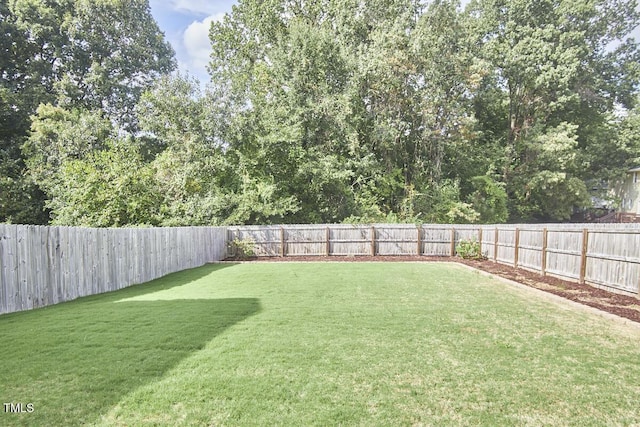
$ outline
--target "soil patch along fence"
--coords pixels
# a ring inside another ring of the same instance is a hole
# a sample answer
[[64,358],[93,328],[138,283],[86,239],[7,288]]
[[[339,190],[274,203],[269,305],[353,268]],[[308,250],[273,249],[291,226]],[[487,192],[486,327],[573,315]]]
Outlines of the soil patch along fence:
[[226,230],[222,227],[123,228],[117,229],[104,229],[69,227],[54,227],[0,224],[0,314],[36,308],[91,295],[115,290],[154,279],[170,273],[198,266],[223,259],[226,252]]
[[400,225],[396,224],[352,225],[284,225],[227,227],[227,241],[250,239],[255,243],[256,256],[390,256],[396,255],[413,256],[456,256],[456,247],[462,240],[476,240],[481,246],[483,255],[495,262],[590,285],[625,294],[638,296],[640,277],[640,229],[637,224],[613,224],[467,225]]

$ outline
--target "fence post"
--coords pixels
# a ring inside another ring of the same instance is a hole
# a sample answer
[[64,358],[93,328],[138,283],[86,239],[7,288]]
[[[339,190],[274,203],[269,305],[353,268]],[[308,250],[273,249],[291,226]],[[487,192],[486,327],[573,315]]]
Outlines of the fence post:
[[284,227],[280,227],[280,231],[281,249],[281,257],[285,257],[285,236]]
[[580,284],[585,284],[586,268],[587,257],[588,245],[588,238],[589,232],[587,228],[583,229],[582,238],[581,264],[580,269]]
[[482,247],[483,231],[482,227],[480,227],[478,233],[478,242],[480,254],[481,257],[482,255]]
[[373,225],[371,228],[371,256],[375,256],[376,255],[376,251],[375,234],[375,228]]
[[541,265],[541,275],[546,276],[547,261],[547,257],[548,235],[548,229],[545,227],[543,230],[542,254]]
[[499,230],[496,226],[495,230],[494,243],[494,262],[497,262],[498,249],[499,231]]
[[451,241],[450,256],[453,257],[455,256],[455,227],[452,227],[451,230]]
[[326,230],[326,255],[327,257],[330,256],[330,229],[327,225]]
[[519,254],[519,247],[520,233],[520,229],[516,227],[515,231],[515,235],[514,256],[514,268],[518,268]]
[[417,255],[420,256],[422,255],[421,233],[421,226],[417,226]]

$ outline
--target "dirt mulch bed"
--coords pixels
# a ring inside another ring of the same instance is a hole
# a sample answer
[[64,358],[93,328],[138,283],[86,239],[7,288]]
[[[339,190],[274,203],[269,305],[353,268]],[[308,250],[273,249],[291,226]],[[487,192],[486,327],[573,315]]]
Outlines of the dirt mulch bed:
[[[583,285],[573,282],[539,274],[518,268],[518,269],[486,260],[466,260],[456,257],[408,256],[335,256],[328,257],[308,256],[296,256],[294,257],[263,257],[250,259],[251,261],[270,262],[290,262],[294,261],[357,262],[369,261],[400,262],[458,262],[486,272],[491,273],[540,290],[551,293],[582,304],[640,323],[640,298],[614,293],[587,285]],[[234,261],[232,258],[225,261]]]

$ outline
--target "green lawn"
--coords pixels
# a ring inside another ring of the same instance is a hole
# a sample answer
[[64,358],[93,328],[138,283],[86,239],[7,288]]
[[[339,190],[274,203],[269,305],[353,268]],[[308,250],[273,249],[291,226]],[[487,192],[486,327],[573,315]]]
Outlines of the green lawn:
[[407,263],[265,263],[213,265],[174,274],[140,286],[34,311],[0,316],[0,403],[33,403],[33,413],[0,413],[0,425],[243,425],[488,425],[631,425],[640,423],[640,330],[558,303],[454,265]]

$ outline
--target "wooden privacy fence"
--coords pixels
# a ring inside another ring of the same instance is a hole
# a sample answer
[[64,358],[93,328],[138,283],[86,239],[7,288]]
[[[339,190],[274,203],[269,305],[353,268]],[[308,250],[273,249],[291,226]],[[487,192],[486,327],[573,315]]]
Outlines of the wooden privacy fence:
[[225,228],[215,227],[133,228],[107,229],[14,225],[0,225],[0,314],[40,307],[74,299],[80,297],[115,290],[154,279],[173,272],[220,260],[225,257]]
[[637,225],[621,226],[582,224],[514,225],[418,225],[379,224],[368,225],[293,225],[228,227],[227,232],[227,241],[251,239],[257,256],[354,256],[403,255],[456,256],[456,247],[462,240],[474,240],[478,242],[485,257],[496,262],[536,272],[637,296],[639,292],[640,270],[640,229]]
[[511,227],[498,226],[491,228],[481,227],[483,236],[482,245],[483,254],[496,262],[511,265],[546,275],[567,279],[628,294],[638,295],[640,280],[640,231],[637,227],[629,228],[587,228],[530,227],[525,226]]
[[464,225],[456,226],[426,225],[421,226],[398,224],[350,225],[334,224],[330,225],[284,225],[227,227],[227,241],[251,239],[257,256],[320,256],[437,255],[450,256],[455,254],[455,246],[460,240],[472,238],[479,228]]

